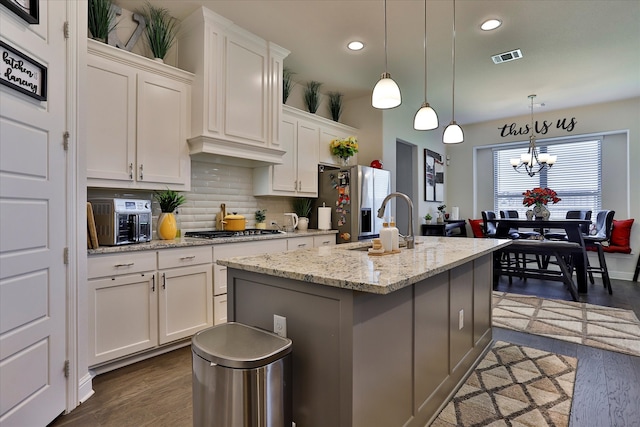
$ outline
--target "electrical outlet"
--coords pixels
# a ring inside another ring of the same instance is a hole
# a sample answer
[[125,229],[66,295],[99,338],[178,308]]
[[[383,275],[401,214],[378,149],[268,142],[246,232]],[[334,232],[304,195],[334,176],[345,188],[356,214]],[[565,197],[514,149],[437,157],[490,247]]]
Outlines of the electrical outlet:
[[464,311],[462,308],[459,312],[459,330],[462,330],[464,325]]
[[276,334],[282,337],[286,337],[287,336],[287,332],[286,317],[274,314],[274,327],[273,329]]

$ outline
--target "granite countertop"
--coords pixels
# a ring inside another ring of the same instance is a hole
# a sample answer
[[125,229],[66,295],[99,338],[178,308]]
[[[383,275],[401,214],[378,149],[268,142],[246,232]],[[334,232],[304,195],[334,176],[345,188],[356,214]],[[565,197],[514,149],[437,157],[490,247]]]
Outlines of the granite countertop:
[[153,240],[147,243],[142,243],[114,246],[103,246],[97,249],[88,249],[88,255],[119,253],[141,251],[156,250],[160,249],[222,244],[229,243],[234,243],[263,240],[268,240],[288,238],[294,238],[310,236],[315,236],[331,234],[337,234],[337,230],[324,230],[310,229],[306,231],[284,232],[276,234],[231,237],[210,239],[184,237],[172,240]]
[[272,254],[224,259],[218,260],[218,264],[241,270],[347,289],[378,294],[387,294],[463,264],[511,244],[510,239],[483,239],[471,238],[427,237],[417,236],[415,249],[401,248],[400,253],[380,256],[369,255],[367,248],[371,242],[361,242]]

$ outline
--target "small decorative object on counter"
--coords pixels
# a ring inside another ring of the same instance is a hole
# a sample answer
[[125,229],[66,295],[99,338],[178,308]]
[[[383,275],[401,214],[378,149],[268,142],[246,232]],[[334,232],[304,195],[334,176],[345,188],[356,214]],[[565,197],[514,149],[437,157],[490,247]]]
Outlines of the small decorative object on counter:
[[391,229],[392,237],[392,251],[398,251],[399,249],[399,231],[396,225],[395,221],[393,217],[390,217],[389,226],[390,231]]
[[255,225],[256,229],[266,229],[266,222],[265,224],[266,216],[266,209],[260,209],[255,211],[255,220],[256,224]]
[[185,197],[177,192],[168,189],[164,191],[156,191],[154,194],[154,199],[160,204],[161,213],[158,218],[157,229],[157,234],[160,239],[167,240],[172,240],[176,238],[178,228],[174,213],[175,209],[185,203]]
[[533,209],[527,211],[527,218],[530,219],[534,217],[537,219],[549,219],[550,213],[546,206],[549,203],[555,204],[562,200],[561,199],[553,189],[537,187],[531,190],[527,190],[522,193],[524,197],[523,201],[523,205],[528,206],[533,206]]
[[313,199],[307,198],[301,197],[303,198],[295,198],[293,201],[293,209],[296,214],[298,218],[298,230],[304,231],[308,229],[309,218],[310,216],[313,204]]
[[380,237],[384,251],[385,252],[392,252],[393,248],[393,241],[392,230],[390,229],[388,219],[385,219],[385,222],[383,222],[383,227],[380,231]]

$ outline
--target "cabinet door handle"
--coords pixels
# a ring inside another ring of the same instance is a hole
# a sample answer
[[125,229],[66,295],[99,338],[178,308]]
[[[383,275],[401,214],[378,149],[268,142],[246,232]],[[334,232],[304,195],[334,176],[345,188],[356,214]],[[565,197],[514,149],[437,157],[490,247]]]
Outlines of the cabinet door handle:
[[324,241],[323,240],[322,245],[329,245],[330,243],[330,241]]
[[153,274],[152,277],[152,292],[155,292],[155,274]]
[[195,256],[193,255],[189,256],[185,256],[180,258],[181,261],[191,260],[195,259]]
[[302,244],[298,244],[298,248],[302,248],[307,246],[307,244],[305,243],[300,243]]
[[301,191],[302,189],[302,183],[301,181],[302,180],[298,181],[298,191]]
[[134,265],[134,262],[129,262],[131,263],[126,263],[116,264],[115,263],[114,268],[126,267],[129,267]]
[[166,289],[166,274],[164,273],[162,274],[163,280],[162,288],[165,289]]
[[133,163],[130,163],[129,166],[129,179],[132,180],[133,180]]
[[142,163],[139,167],[139,179],[142,180],[143,180],[143,165]]

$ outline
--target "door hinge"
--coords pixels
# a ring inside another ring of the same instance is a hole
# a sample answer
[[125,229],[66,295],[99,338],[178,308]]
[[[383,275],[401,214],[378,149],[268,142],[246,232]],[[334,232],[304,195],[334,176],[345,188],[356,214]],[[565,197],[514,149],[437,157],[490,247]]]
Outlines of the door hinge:
[[69,378],[70,372],[70,364],[69,360],[65,360],[64,365],[64,372],[65,378]]
[[63,28],[63,30],[64,38],[67,39],[69,38],[69,22],[67,21],[65,21]]
[[67,130],[63,134],[63,147],[65,151],[68,151],[70,134]]
[[65,265],[68,265],[69,263],[69,248],[67,247],[66,246],[63,250],[63,261]]

